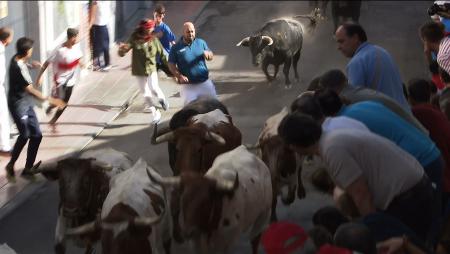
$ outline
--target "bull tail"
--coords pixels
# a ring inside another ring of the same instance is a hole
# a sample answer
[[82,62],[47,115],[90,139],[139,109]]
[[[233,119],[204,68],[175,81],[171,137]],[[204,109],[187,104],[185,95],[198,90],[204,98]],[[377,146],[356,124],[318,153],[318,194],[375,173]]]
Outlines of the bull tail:
[[310,22],[308,25],[308,32],[312,33],[315,29],[317,25],[318,21],[323,20],[324,18],[321,14],[321,12],[319,8],[315,8],[310,14],[304,15],[296,15],[291,18],[297,19],[295,18],[306,18],[310,20]]

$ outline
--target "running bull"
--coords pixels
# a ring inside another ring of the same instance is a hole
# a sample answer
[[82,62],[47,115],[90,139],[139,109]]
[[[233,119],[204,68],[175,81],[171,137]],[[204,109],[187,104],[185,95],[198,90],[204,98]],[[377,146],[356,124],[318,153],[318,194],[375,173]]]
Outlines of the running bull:
[[[282,18],[269,21],[260,29],[252,35],[241,40],[236,46],[249,47],[252,55],[252,64],[257,67],[261,64],[262,69],[266,77],[269,82],[273,81],[276,77],[279,69],[279,66],[283,64],[283,72],[285,76],[285,84],[286,88],[291,88],[291,83],[289,76],[289,71],[292,63],[294,71],[295,78],[298,82],[299,78],[297,69],[297,65],[301,55],[304,31],[303,26],[300,22],[295,20]],[[309,18],[310,22],[307,28],[309,33],[313,31],[318,21],[321,17],[319,9],[315,9],[308,15],[297,15],[292,18]],[[268,70],[268,65],[273,65],[275,70],[273,76],[269,75]]]
[[180,176],[160,178],[154,175],[155,180],[165,186],[179,188],[181,192],[180,204],[182,208],[179,217],[182,233],[184,237],[191,240],[194,245],[195,253],[228,253],[242,234],[252,241],[252,253],[257,254],[260,235],[270,220],[272,197],[272,189],[269,169],[258,157],[248,151],[243,145],[233,150],[218,156],[209,170],[204,175],[183,172]]
[[[65,244],[66,239],[65,235],[67,228],[79,226],[95,219],[100,213],[104,201],[109,191],[109,182],[112,176],[119,173],[132,166],[132,161],[126,153],[121,152],[108,148],[109,149],[91,150],[85,152],[78,158],[68,158],[41,166],[33,172],[36,173],[42,173],[48,180],[59,180],[59,189],[60,199],[57,223],[55,233],[55,253],[60,254],[65,253]],[[78,246],[86,248],[86,253],[92,253],[94,250],[93,246],[100,238],[100,231],[95,231],[81,236],[72,238]]]
[[111,189],[102,207],[101,218],[97,220],[76,228],[69,229],[67,233],[71,235],[81,235],[99,230],[101,230],[102,253],[107,254],[139,254],[144,253],[169,254],[171,242],[170,237],[170,215],[168,207],[165,189],[160,185],[151,180],[148,173],[160,178],[159,174],[152,168],[147,165],[141,158],[133,167],[115,176],[111,181]]
[[[302,183],[301,176],[301,171],[302,159],[295,152],[288,148],[283,141],[278,135],[278,127],[281,121],[288,113],[288,110],[285,106],[280,112],[272,116],[267,119],[258,139],[258,143],[256,147],[259,148],[259,154],[264,162],[270,170],[273,190],[272,213],[272,220],[277,220],[276,214],[277,196],[281,194],[281,199],[284,204],[291,204],[295,199],[295,194],[297,189],[297,196],[302,199],[305,195],[305,190]],[[283,192],[283,188],[287,188],[287,192]]]

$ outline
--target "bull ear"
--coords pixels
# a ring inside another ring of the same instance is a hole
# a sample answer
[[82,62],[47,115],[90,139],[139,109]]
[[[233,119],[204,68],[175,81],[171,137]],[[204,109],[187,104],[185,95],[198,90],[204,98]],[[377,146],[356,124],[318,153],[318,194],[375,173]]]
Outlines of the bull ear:
[[262,37],[262,41],[266,43],[267,46],[269,46],[273,44],[273,39],[269,36],[267,36],[263,35]]
[[240,46],[247,47],[249,46],[250,37],[245,37],[245,38],[241,40],[237,45],[236,43],[236,46]]

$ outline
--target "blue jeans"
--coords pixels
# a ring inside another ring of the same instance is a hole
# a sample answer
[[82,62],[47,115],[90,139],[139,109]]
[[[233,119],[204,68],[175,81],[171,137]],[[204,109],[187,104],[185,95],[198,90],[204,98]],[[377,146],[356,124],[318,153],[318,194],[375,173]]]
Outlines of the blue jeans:
[[42,134],[39,125],[39,123],[34,110],[31,105],[26,111],[20,111],[10,106],[10,111],[19,132],[19,135],[14,146],[11,154],[11,158],[9,163],[14,164],[17,160],[20,154],[28,140],[29,140],[26,163],[25,168],[31,168],[34,164],[37,154],[40,143],[42,139]]

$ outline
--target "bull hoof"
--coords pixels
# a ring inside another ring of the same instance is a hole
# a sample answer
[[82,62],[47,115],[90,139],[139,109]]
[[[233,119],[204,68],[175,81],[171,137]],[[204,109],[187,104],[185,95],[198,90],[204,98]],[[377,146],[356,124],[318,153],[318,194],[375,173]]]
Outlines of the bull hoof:
[[54,250],[56,254],[65,254],[65,247],[64,245],[60,243],[61,244],[57,244],[54,246]]
[[305,190],[304,188],[300,188],[300,186],[297,190],[297,195],[299,199],[301,199],[305,198],[306,194]]
[[288,90],[292,88],[292,84],[286,84],[285,86],[285,90],[286,89]]

